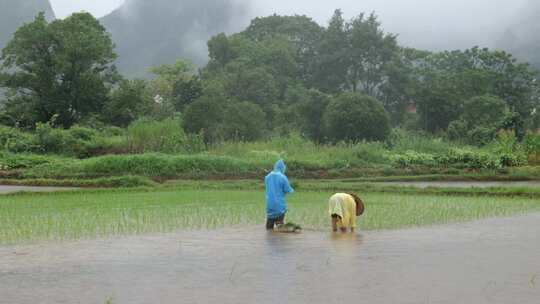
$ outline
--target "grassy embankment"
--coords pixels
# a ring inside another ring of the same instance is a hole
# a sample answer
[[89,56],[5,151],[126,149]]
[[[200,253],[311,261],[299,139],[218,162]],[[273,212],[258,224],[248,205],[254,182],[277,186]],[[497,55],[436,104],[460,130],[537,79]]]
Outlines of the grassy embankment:
[[[224,227],[263,225],[265,214],[263,191],[253,190],[230,190],[225,184],[219,189],[212,189],[211,185],[191,184],[164,187],[126,190],[85,190],[63,193],[0,195],[0,244],[12,244],[37,241],[70,240],[120,235],[125,235],[197,229],[212,229]],[[499,196],[459,195],[452,196],[433,193],[415,194],[362,192],[367,205],[367,212],[360,222],[361,230],[393,229],[465,221],[488,217],[512,215],[540,210],[539,198]],[[306,191],[312,186],[314,190],[316,185],[301,184],[299,188],[306,187],[290,198],[290,212],[288,220],[302,224],[306,229],[325,230],[329,228],[326,212],[326,202],[332,191]],[[234,187],[247,187],[238,182]],[[219,188],[218,182],[213,184],[214,188]]]
[[[0,152],[0,179],[6,184],[58,185],[92,187],[147,186],[155,182],[179,179],[260,179],[270,170],[277,159],[284,158],[289,166],[289,174],[298,179],[334,179],[353,178],[364,181],[459,180],[540,180],[540,167],[534,166],[537,157],[526,160],[526,149],[514,141],[500,140],[483,148],[461,145],[433,137],[398,132],[387,143],[369,143],[326,145],[319,145],[296,136],[277,138],[259,142],[227,142],[204,147],[189,141],[169,142],[175,133],[159,137],[156,132],[142,136],[138,132],[126,133],[125,138],[118,134],[107,141],[116,143],[112,147],[94,150],[83,150],[88,146],[94,148],[103,136],[97,136],[91,143],[75,141],[77,149],[68,149],[64,152],[50,152],[43,154]],[[76,158],[68,151],[82,149],[88,157]],[[58,143],[44,151],[61,151]],[[97,156],[87,151],[98,151],[107,155]],[[63,133],[72,131],[57,131],[60,136],[72,138]],[[49,147],[49,139],[37,147]],[[128,154],[115,155],[115,151]],[[66,145],[74,145],[71,139]],[[75,130],[77,134],[85,132]]]
[[[299,149],[293,153],[289,151],[279,152],[268,150],[252,150],[251,144],[244,144],[239,151],[223,150],[214,150],[198,154],[166,154],[152,153],[129,155],[110,155],[85,159],[78,159],[54,156],[40,156],[28,154],[4,154],[0,161],[4,163],[0,177],[7,183],[45,184],[77,186],[77,180],[80,186],[107,186],[107,179],[115,178],[111,181],[110,186],[134,186],[149,185],[150,179],[158,182],[177,179],[233,179],[260,178],[266,174],[277,158],[284,157],[289,165],[289,175],[298,178],[356,178],[363,181],[461,180],[540,180],[540,167],[529,166],[509,167],[490,165],[497,157],[479,152],[467,152],[448,163],[437,163],[428,155],[422,155],[428,160],[414,159],[404,163],[407,155],[389,154],[383,149],[373,148],[368,144],[346,147],[329,147],[325,146]],[[133,176],[139,176],[139,183],[133,183]],[[446,154],[439,154],[446,160],[451,157]],[[129,180],[125,183],[117,182],[121,178]]]

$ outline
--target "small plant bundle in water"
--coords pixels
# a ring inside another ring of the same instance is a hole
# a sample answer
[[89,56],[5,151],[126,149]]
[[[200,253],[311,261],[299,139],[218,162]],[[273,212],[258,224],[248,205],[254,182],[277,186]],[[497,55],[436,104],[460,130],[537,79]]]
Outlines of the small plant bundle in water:
[[302,232],[302,227],[299,225],[292,223],[285,223],[287,224],[279,225],[276,230],[276,231],[282,233],[298,233]]

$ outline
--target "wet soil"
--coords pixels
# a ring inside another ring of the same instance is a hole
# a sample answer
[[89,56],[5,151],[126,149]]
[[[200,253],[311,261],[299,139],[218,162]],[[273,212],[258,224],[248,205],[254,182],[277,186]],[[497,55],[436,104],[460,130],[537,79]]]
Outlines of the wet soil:
[[485,220],[472,223],[394,231],[361,233],[354,235],[345,235],[305,231],[301,234],[284,234],[266,233],[262,227],[240,228],[216,231],[184,232],[174,234],[154,235],[65,243],[0,247],[0,303],[105,303],[109,298],[114,303],[367,303],[537,303],[540,298],[540,213],[517,217]]

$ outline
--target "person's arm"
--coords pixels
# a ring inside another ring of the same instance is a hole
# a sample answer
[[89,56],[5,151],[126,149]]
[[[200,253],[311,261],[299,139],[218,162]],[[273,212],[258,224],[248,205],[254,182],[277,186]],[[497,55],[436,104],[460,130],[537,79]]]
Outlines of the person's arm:
[[284,177],[283,184],[283,189],[284,193],[288,193],[289,194],[294,193],[294,189],[292,188],[288,179],[285,175]]
[[348,202],[348,212],[350,215],[350,232],[353,234],[357,226],[357,209],[358,211],[357,204],[357,200],[355,196],[351,195],[349,195]]
[[337,216],[333,216],[331,217],[332,223],[332,228],[333,232],[337,232],[338,230],[338,225],[337,225],[339,218]]

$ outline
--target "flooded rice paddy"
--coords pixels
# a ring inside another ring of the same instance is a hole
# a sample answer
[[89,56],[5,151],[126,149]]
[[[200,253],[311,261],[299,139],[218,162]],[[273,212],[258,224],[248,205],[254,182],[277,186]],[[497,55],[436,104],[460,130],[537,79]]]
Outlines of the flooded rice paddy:
[[154,303],[432,303],[537,303],[540,298],[540,213],[524,216],[484,220],[470,223],[395,231],[362,232],[357,235],[333,235],[329,233],[305,231],[301,234],[267,234],[261,227],[239,228],[215,231],[186,232],[67,243],[0,247],[0,303]]

